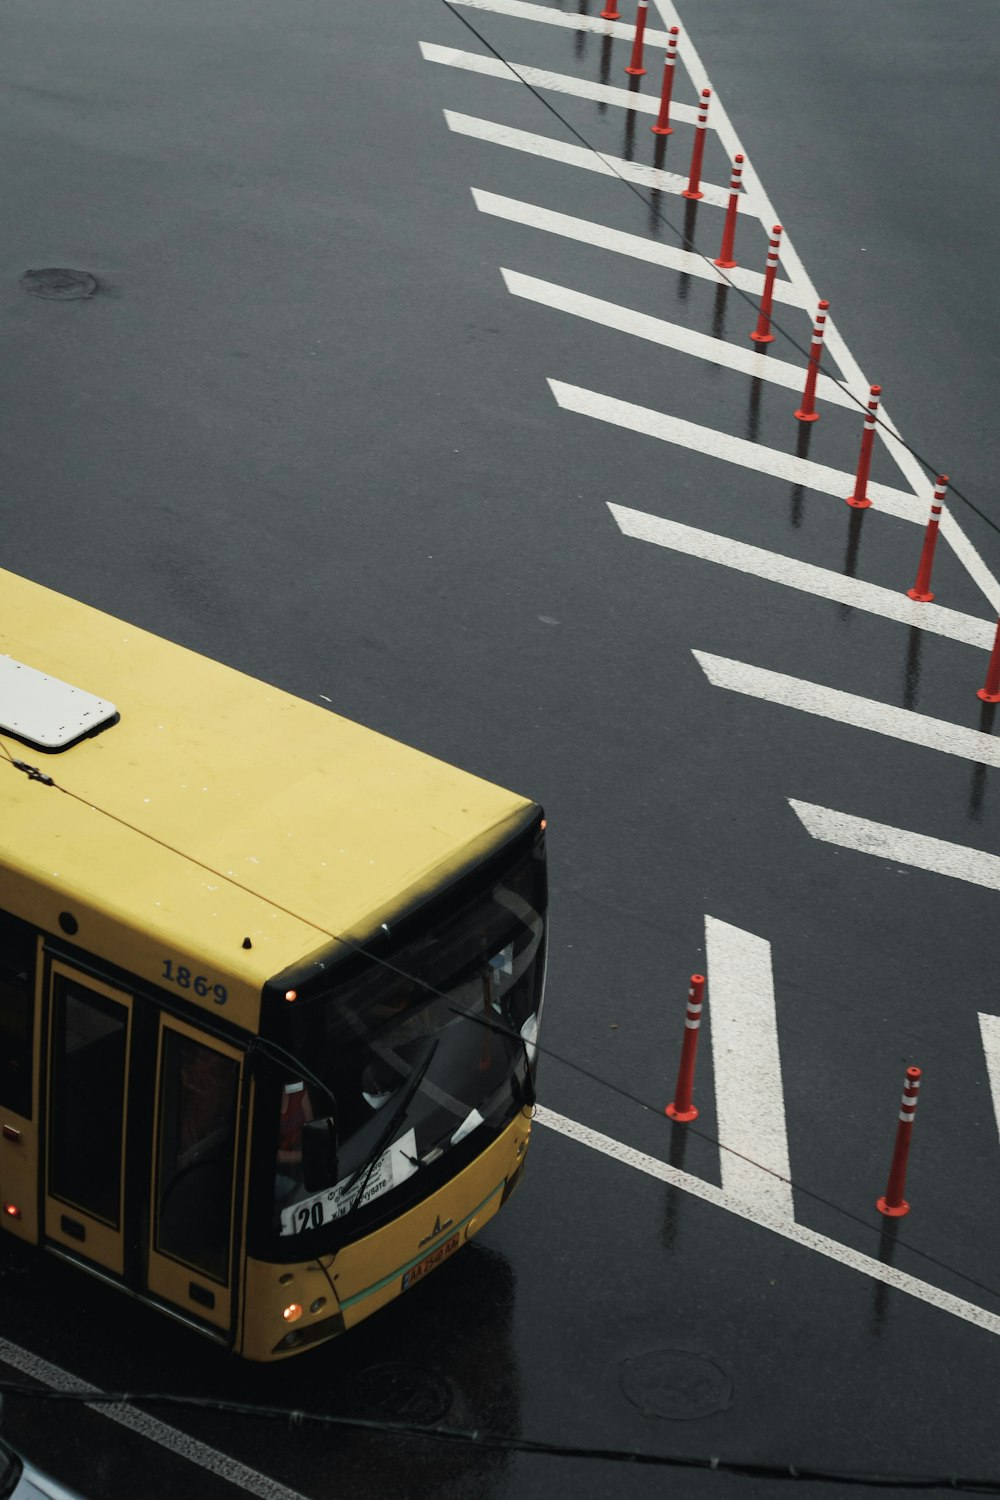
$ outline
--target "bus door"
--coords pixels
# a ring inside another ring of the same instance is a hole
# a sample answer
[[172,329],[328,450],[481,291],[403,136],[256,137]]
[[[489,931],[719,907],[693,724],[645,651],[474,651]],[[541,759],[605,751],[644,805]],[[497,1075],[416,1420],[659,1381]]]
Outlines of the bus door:
[[237,1050],[171,1016],[160,1013],[156,1065],[156,1116],[153,1134],[151,1219],[149,1229],[148,1290],[152,1296],[204,1322],[229,1330],[233,1315],[233,1291],[240,1237],[236,1224],[238,1189],[243,1174],[238,1172],[239,1108],[243,1055]]
[[44,1208],[45,1237],[120,1277],[125,1273],[125,1151],[128,1127],[128,1084],[133,997],[88,976],[82,976],[64,962],[53,960],[50,965],[47,1117]]

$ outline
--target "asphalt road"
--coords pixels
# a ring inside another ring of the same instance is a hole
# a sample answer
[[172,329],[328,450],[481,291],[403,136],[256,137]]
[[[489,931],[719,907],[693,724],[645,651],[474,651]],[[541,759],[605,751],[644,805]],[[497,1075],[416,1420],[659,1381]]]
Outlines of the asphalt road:
[[[908,521],[557,406],[551,378],[840,470],[853,470],[861,426],[854,410],[828,404],[811,430],[794,421],[795,392],[509,293],[501,267],[748,349],[754,308],[709,282],[477,210],[471,188],[676,246],[675,226],[716,256],[722,212],[580,169],[448,129],[444,110],[580,144],[527,87],[423,58],[420,41],[624,87],[628,42],[442,1],[317,3],[11,0],[0,67],[0,286],[4,565],[540,799],[551,818],[552,941],[544,1038],[542,1084],[544,1106],[710,1185],[725,1185],[710,1017],[699,1070],[700,1119],[685,1137],[659,1113],[671,1092],[688,974],[705,965],[705,916],[770,943],[795,1223],[845,1248],[849,1265],[540,1125],[524,1186],[475,1247],[346,1339],[274,1370],[240,1368],[160,1318],[57,1266],[2,1250],[0,1340],[105,1390],[170,1392],[332,1414],[447,1422],[502,1437],[799,1468],[1000,1478],[996,1431],[999,1144],[976,1013],[994,1013],[995,890],[810,839],[788,798],[990,853],[997,848],[998,796],[986,765],[712,685],[693,650],[989,733],[976,696],[987,658],[969,645],[623,535],[609,502],[898,592],[912,583],[921,533]],[[764,187],[865,377],[880,384],[903,438],[996,520],[996,302],[991,274],[996,202],[983,152],[997,118],[998,39],[989,0],[831,5],[680,0],[680,15]],[[275,1483],[258,1493],[351,1496],[770,1496],[779,1481],[493,1449],[161,1407],[156,1418]],[[97,1414],[10,1398],[3,1430],[86,1495],[229,1496],[234,1480]],[[692,130],[682,122],[659,153],[645,117],[571,94],[542,93],[588,144],[612,156],[685,172]],[[908,1193],[914,1209],[890,1239],[878,1214],[904,1066],[925,1070]],[[880,1254],[920,1281],[986,1312],[982,1327],[872,1278],[857,1264]],[[938,603],[989,622],[995,610],[945,546],[934,569]],[[86,301],[44,301],[20,285],[28,268],[88,270],[100,288]],[[1000,536],[956,501],[952,509],[989,566],[1000,573]],[[737,240],[741,267],[762,268],[767,236],[749,215]],[[724,184],[729,163],[712,134],[703,176]],[[598,0],[540,1],[541,10],[597,15]],[[809,313],[783,307],[780,321],[805,344]],[[899,488],[900,472],[880,447],[873,476]],[[674,99],[694,103],[692,80],[679,73]],[[780,339],[768,359],[805,362]]]

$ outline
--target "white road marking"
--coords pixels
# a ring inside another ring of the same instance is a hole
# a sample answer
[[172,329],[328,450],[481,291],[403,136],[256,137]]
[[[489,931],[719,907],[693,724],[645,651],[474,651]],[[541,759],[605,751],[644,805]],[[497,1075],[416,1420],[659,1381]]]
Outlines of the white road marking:
[[896,864],[903,864],[991,889],[1000,890],[1000,857],[975,849],[794,799],[788,799],[790,805],[810,835],[818,840],[877,857]]
[[[229,1456],[166,1424],[142,1410],[121,1404],[87,1404],[90,1409],[227,1481],[238,1489],[262,1500],[305,1500],[301,1494],[247,1467]],[[11,1342],[0,1337],[0,1361],[53,1390],[97,1394],[98,1388]]]
[[[687,187],[688,177],[631,161],[568,142],[445,109],[443,113],[449,127],[453,132],[602,175],[621,178],[630,183],[678,195]],[[703,202],[721,207],[728,203],[728,188],[702,183]],[[739,212],[753,214],[753,209],[743,194],[738,203]]]
[[[779,385],[790,390],[801,391],[805,380],[804,368],[760,352],[756,346],[743,347],[659,318],[544,280],[501,267],[501,272],[509,292],[524,299],[706,361],[747,376]],[[820,374],[816,393],[821,400],[853,408],[855,404],[850,395],[826,375]]]
[[[713,89],[712,118],[720,143],[730,160],[738,153],[744,154],[743,184],[766,230],[780,220],[717,93]],[[940,531],[996,614],[1000,614],[1000,581],[994,576],[953,515],[945,511]],[[919,461],[905,449],[883,400],[877,432],[915,495],[930,497],[932,486]],[[682,26],[681,56],[696,93],[713,85],[672,1],[655,0],[665,27]],[[864,376],[832,318],[827,317],[825,347],[850,388],[867,390],[871,382]],[[819,296],[786,230],[782,238],[781,261],[791,282],[799,289],[806,306],[815,307]]]
[[769,1230],[788,1240],[972,1324],[995,1335],[1000,1335],[1000,1316],[794,1222],[785,1215],[767,1208],[761,1203],[748,1203],[717,1187],[544,1107],[536,1106],[535,1121],[539,1124],[604,1155],[758,1226]]
[[904,592],[891,590],[745,543],[608,502],[608,507],[623,535],[712,562],[838,603],[985,650],[991,650],[995,634],[995,624],[936,604],[921,604],[909,599]]
[[761,938],[706,915],[705,919],[709,1018],[721,1159],[722,1191],[728,1197],[790,1219],[794,1217],[790,1167],[777,1030],[770,943]]
[[878,701],[694,649],[693,653],[712,685],[779,705],[986,765],[1000,767],[1000,741],[986,733]]
[[996,1123],[1000,1133],[1000,1016],[980,1013],[978,1015]]
[[[705,256],[600,224],[554,211],[523,201],[472,188],[473,200],[482,212],[536,229],[713,282],[718,285],[731,284],[750,295],[759,298],[763,292],[764,278],[762,273],[740,267],[729,269],[724,274]],[[773,291],[774,301],[803,308],[808,305],[802,294],[789,282],[776,278]],[[747,331],[755,320],[748,310]]]
[[[556,73],[478,53],[473,53],[420,41],[419,46],[424,60],[515,83],[521,81],[539,90],[564,94],[656,116],[659,109],[659,95],[645,95],[629,89],[593,83],[575,76]],[[671,122],[695,123],[698,115],[697,107],[671,103]]]
[[[548,383],[556,401],[562,408],[674,444],[843,499],[852,492],[855,474],[842,471],[647,408],[549,378]],[[926,524],[927,504],[914,496],[885,485],[869,483],[868,494],[879,511],[920,524]]]
[[[994,1333],[1000,1333],[999,1317],[793,1223],[784,1207],[770,1214],[725,1190],[713,1187],[553,1112],[539,1108],[539,1123],[716,1205]],[[773,452],[755,464],[725,435],[550,380],[554,396],[562,406],[642,431],[833,494],[846,494],[841,473]],[[1000,889],[1000,858],[795,801],[791,804],[813,836]],[[992,626],[952,611],[918,615],[889,592],[815,568],[811,581],[824,581],[821,593],[981,647]],[[615,231],[473,190],[479,209],[620,253],[672,265],[684,252],[656,247]],[[805,565],[680,527],[667,542],[662,535],[646,538],[799,588],[807,588]],[[518,0],[456,0],[475,9],[628,39],[632,26],[561,14]],[[1000,586],[950,514],[941,530],[996,612],[1000,613]],[[917,498],[925,496],[931,486],[919,463],[903,446],[883,405],[879,434]],[[786,234],[781,254],[790,284],[777,300],[812,309],[819,297]],[[869,385],[832,321],[827,323],[827,351],[853,390],[864,392]],[[756,210],[766,230],[778,218],[748,158],[742,176],[749,192],[739,206],[744,213]],[[875,492],[879,508],[922,524],[924,505],[915,513],[908,494],[880,485]],[[744,151],[716,94],[711,121],[728,156]],[[559,143],[514,141],[508,131],[504,143],[601,172],[602,166],[557,154]],[[682,56],[696,90],[712,85],[685,33]],[[681,21],[670,0],[657,0],[666,26]],[[499,127],[478,121],[479,128],[466,131],[488,139]],[[624,531],[623,517],[639,514],[611,506]],[[702,260],[703,276],[723,280]],[[646,516],[643,526],[670,525]],[[714,189],[712,201],[721,204],[724,190]],[[648,40],[661,45],[666,35],[653,33]],[[957,728],[926,720],[938,731]],[[614,101],[627,104],[620,90],[614,90]],[[889,707],[869,704],[866,712]],[[646,178],[643,185],[664,187]]]
[[[634,20],[613,22],[581,14],[568,15],[525,0],[450,0],[455,4],[468,8],[535,22],[632,41],[635,31]],[[648,28],[645,33],[645,44],[665,49],[669,39],[667,33]]]
[[[629,40],[635,33],[631,22],[614,22],[553,11],[526,0],[455,0],[468,8]],[[767,230],[778,217],[717,93],[713,90],[711,122],[728,157],[742,153],[744,194],[739,203],[740,212],[755,214]],[[951,512],[945,511],[940,532],[996,613],[1000,614],[1000,585]],[[883,401],[877,432],[917,497],[930,494],[930,483],[918,460],[906,450]],[[867,389],[870,383],[851,354],[833,319],[827,319],[825,341],[829,357],[838,367],[849,389]],[[818,294],[786,231],[782,241],[781,259],[801,306],[813,308],[818,300]],[[500,143],[597,171],[611,170],[601,161],[567,157],[559,151],[560,144],[535,136],[529,145],[527,132],[506,132]],[[712,84],[698,53],[682,25],[680,55],[696,93]],[[633,164],[609,157],[629,180],[666,191],[679,191],[676,182],[662,180],[674,174],[649,175],[656,169],[636,169]],[[448,124],[455,130],[454,118],[480,126],[465,132],[496,140],[503,128],[486,122],[469,122],[469,117],[451,117]],[[670,0],[656,0],[665,27],[681,24],[681,18]],[[723,207],[728,197],[725,188],[706,187],[706,200]],[[652,46],[666,46],[669,33],[646,30],[646,40]],[[779,294],[778,301],[793,300]],[[577,147],[584,157],[592,155]],[[737,275],[730,278],[740,285]]]

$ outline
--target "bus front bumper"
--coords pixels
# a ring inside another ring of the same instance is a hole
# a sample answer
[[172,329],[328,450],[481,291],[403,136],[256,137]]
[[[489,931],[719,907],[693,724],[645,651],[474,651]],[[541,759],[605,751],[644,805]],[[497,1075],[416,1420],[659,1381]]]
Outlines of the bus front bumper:
[[[531,1132],[530,1110],[522,1110],[493,1144],[446,1185],[395,1220],[340,1250],[324,1267],[314,1261],[286,1265],[247,1259],[245,1314],[239,1353],[248,1359],[263,1361],[284,1358],[331,1338],[358,1323],[425,1278],[479,1232],[509,1197],[521,1174]],[[301,1308],[291,1328],[286,1312]]]

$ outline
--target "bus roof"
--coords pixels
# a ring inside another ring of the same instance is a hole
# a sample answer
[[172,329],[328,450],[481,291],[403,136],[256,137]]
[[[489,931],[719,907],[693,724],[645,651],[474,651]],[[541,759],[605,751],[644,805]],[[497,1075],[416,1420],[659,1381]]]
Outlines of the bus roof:
[[0,741],[13,758],[53,779],[51,787],[0,756],[0,905],[52,932],[69,931],[77,945],[163,984],[182,966],[209,991],[220,982],[227,993],[226,1017],[253,1028],[262,983],[339,935],[357,940],[499,845],[536,812],[534,803],[366,728],[9,572],[0,570],[0,653],[116,707],[121,720],[57,753],[46,753],[6,734]]

